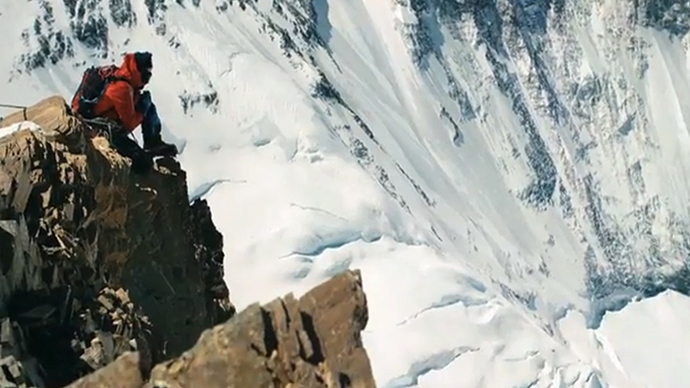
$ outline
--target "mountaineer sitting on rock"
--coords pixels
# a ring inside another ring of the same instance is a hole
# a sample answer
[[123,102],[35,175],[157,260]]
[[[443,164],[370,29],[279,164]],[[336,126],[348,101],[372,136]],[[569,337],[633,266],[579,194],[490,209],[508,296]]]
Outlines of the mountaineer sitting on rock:
[[[130,133],[140,124],[144,143],[144,150],[148,156],[174,156],[179,152],[174,144],[165,143],[162,139],[161,132],[162,125],[155,106],[151,100],[150,92],[142,90],[148,83],[152,75],[152,54],[148,52],[126,53],[120,66],[110,65],[90,68],[85,71],[78,89],[72,99],[72,109],[86,120],[97,118],[104,118],[115,122],[123,131],[113,131],[112,136],[120,139],[111,139],[114,143],[119,143],[122,147],[115,144],[116,148],[130,148],[125,154],[141,164],[143,156],[133,151],[131,145],[124,143]],[[137,161],[132,154],[137,154]],[[144,163],[149,166],[149,160]]]

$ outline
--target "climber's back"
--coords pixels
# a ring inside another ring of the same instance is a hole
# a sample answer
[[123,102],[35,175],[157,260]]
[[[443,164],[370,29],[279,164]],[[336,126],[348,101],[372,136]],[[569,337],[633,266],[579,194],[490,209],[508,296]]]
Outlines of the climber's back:
[[142,123],[145,112],[137,111],[136,107],[141,95],[141,91],[150,78],[150,53],[129,53],[124,56],[121,66],[108,66],[94,67],[86,70],[81,83],[72,100],[72,106],[73,110],[86,118],[103,117],[116,121],[129,133]]
[[128,134],[141,124],[145,150],[152,155],[173,156],[177,154],[177,148],[172,144],[163,142],[161,135],[162,126],[156,107],[152,102],[150,93],[142,90],[148,83],[152,75],[152,54],[148,52],[125,53],[122,63],[119,67],[114,65],[88,68],[85,72],[79,87],[72,100],[72,109],[86,119],[101,117],[114,121]]

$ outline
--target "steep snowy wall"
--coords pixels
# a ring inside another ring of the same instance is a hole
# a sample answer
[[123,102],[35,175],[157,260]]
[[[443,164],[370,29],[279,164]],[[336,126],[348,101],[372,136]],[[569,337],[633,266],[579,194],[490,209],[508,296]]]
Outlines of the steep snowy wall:
[[[180,160],[189,172],[191,196],[207,196],[225,240],[229,285],[239,308],[293,290],[302,291],[347,267],[361,268],[371,303],[371,319],[365,339],[380,386],[548,386],[556,381],[565,386],[639,386],[615,360],[615,351],[586,352],[574,345],[581,334],[605,338],[608,328],[597,329],[603,310],[620,308],[633,296],[651,296],[669,288],[688,293],[690,133],[690,3],[678,0],[473,0],[148,0],[141,2],[126,0],[31,0],[0,3],[0,33],[6,38],[0,72],[9,76],[0,98],[28,104],[48,91],[70,95],[85,64],[114,61],[126,50],[146,49],[154,52],[155,73],[151,87],[164,118],[166,136],[174,138],[183,150]],[[561,330],[566,315],[568,330]]]

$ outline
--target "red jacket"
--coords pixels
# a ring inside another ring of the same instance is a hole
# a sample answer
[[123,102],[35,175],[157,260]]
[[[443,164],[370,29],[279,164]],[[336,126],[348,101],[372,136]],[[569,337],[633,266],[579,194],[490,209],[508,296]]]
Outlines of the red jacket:
[[137,68],[134,57],[132,53],[129,53],[124,56],[122,63],[114,75],[128,80],[128,82],[118,81],[112,82],[107,86],[103,96],[94,108],[94,115],[108,118],[120,123],[128,133],[140,125],[143,119],[143,114],[134,109],[140,95],[140,92],[144,85],[141,79],[141,75]]

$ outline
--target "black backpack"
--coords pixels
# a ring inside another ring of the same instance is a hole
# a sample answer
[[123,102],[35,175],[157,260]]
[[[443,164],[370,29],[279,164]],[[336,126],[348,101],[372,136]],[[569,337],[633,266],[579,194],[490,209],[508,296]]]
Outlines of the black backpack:
[[109,83],[116,81],[126,81],[125,78],[115,76],[115,71],[119,68],[114,65],[108,65],[104,66],[93,66],[86,69],[83,74],[81,82],[77,91],[74,96],[72,106],[77,106],[77,112],[82,118],[91,119],[95,117],[93,110],[102,97]]

